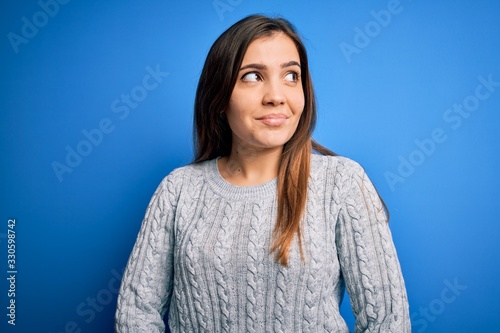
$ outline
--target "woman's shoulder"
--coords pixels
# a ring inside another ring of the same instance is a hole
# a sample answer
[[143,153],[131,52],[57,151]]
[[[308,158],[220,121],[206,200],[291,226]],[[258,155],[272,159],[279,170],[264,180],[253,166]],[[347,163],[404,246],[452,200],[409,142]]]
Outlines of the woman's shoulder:
[[211,164],[213,164],[215,160],[209,160],[197,163],[193,163],[175,168],[168,175],[164,177],[160,184],[160,187],[167,187],[173,190],[178,189],[182,187],[187,183],[192,184],[203,177],[205,171],[210,168]]
[[339,198],[344,196],[357,188],[357,184],[361,184],[368,179],[364,169],[358,162],[346,157],[338,156],[313,155],[311,162],[310,180],[311,179],[310,187],[318,192],[324,191],[324,193],[335,193]]
[[327,155],[313,154],[311,160],[311,170],[317,172],[325,171],[329,175],[345,176],[350,177],[354,173],[359,173],[365,172],[359,163],[347,157],[336,155]]
[[166,178],[170,178],[175,179],[181,177],[190,176],[199,173],[203,173],[205,169],[215,162],[213,161],[215,160],[206,160],[208,161],[199,162],[195,163],[195,162],[182,166],[178,167],[174,169],[168,174]]

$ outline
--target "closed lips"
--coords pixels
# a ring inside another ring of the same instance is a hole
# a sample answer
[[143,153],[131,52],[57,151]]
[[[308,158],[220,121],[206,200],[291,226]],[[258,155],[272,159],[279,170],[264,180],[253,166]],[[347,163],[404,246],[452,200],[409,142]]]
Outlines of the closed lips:
[[287,118],[289,117],[284,114],[270,114],[257,118],[257,120],[272,119],[289,119]]
[[269,126],[279,126],[285,123],[288,118],[289,118],[287,115],[283,114],[270,114],[257,118],[257,120],[258,120],[265,124]]

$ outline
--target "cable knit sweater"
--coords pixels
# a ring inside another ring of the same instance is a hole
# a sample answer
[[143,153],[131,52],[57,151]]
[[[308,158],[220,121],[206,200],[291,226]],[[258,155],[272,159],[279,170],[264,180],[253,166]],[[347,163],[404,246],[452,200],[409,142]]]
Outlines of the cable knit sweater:
[[350,332],[338,310],[346,285],[356,319],[355,332],[411,332],[405,286],[383,207],[375,189],[360,166],[348,158],[312,155],[306,207],[302,225],[305,262],[301,262],[297,240],[292,246],[288,267],[281,266],[268,251],[277,212],[277,179],[257,186],[239,187],[226,182],[219,173],[216,160],[190,165],[175,170],[163,180],[153,196],[125,271],[118,299],[115,332],[164,332],[163,316],[168,312],[168,324],[171,332]]

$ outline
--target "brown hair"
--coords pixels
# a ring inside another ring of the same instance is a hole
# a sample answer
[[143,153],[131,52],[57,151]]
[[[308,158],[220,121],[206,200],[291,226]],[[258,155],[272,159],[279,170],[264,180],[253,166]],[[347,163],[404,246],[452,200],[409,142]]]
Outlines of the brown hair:
[[305,100],[305,105],[297,128],[291,139],[284,145],[278,173],[278,212],[270,251],[275,252],[276,258],[282,265],[287,266],[289,253],[293,239],[297,235],[301,257],[304,262],[300,224],[305,208],[312,149],[326,155],[335,155],[333,152],[315,142],[311,137],[316,121],[316,106],[314,92],[309,70],[306,49],[292,24],[283,18],[271,18],[260,15],[251,15],[235,23],[214,42],[207,56],[197,88],[194,111],[194,133],[195,163],[231,154],[232,134],[226,118],[220,114],[227,109],[243,58],[250,43],[260,37],[268,36],[278,32],[286,34],[296,45],[300,57],[302,84]]

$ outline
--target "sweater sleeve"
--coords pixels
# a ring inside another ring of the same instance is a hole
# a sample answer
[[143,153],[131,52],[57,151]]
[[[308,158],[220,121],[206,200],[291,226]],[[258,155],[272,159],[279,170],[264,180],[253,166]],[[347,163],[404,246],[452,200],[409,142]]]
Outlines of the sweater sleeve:
[[388,225],[385,210],[377,192],[361,166],[353,164],[351,176],[347,178],[342,186],[344,194],[336,230],[336,239],[342,272],[351,301],[351,305],[356,319],[355,333],[368,332],[387,332],[402,333],[411,332],[408,304],[405,286],[396,252]]
[[176,196],[173,184],[167,176],[157,189],[150,202],[124,273],[118,297],[115,319],[115,332],[120,333],[148,333],[165,332],[163,317],[168,309],[170,302],[173,283],[173,249],[174,243],[173,228],[176,204]]

